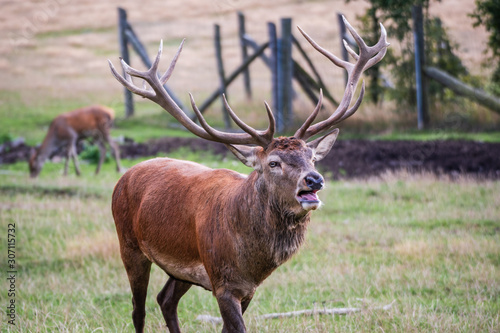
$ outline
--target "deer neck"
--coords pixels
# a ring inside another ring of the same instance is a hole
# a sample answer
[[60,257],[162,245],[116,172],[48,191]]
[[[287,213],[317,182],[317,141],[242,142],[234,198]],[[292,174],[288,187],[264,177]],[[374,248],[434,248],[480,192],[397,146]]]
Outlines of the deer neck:
[[290,258],[298,249],[304,240],[305,234],[310,218],[310,212],[300,214],[296,214],[291,211],[279,196],[269,191],[268,187],[258,176],[257,172],[253,171],[242,185],[240,193],[241,198],[236,198],[234,207],[238,211],[234,216],[239,216],[238,227],[240,231],[249,234],[254,234],[252,238],[257,246],[268,249],[271,256],[275,264],[279,265]]
[[48,158],[49,158],[52,153],[54,149],[55,140],[52,135],[48,134],[45,138],[38,150],[37,153],[36,159],[38,164],[39,164],[43,165]]

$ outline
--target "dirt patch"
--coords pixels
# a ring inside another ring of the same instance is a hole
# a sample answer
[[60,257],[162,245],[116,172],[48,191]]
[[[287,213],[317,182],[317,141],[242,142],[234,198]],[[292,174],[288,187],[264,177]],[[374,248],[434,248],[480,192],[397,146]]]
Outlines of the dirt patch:
[[[334,178],[360,178],[378,175],[390,170],[394,171],[402,169],[452,175],[465,174],[487,178],[500,178],[500,144],[450,140],[421,142],[415,141],[380,141],[358,140],[339,140],[327,157],[318,163],[318,168],[324,171],[331,172]],[[166,154],[181,147],[187,147],[192,150],[210,150],[217,154],[225,155],[229,152],[224,145],[200,139],[174,138],[164,138],[144,144],[131,143],[121,146],[122,155],[130,158],[135,157]]]
[[482,178],[491,178],[496,179],[500,178],[500,143],[483,143],[479,142],[450,140],[442,141],[387,141],[347,140],[337,142],[332,151],[325,159],[319,162],[319,166],[333,172],[335,179],[341,176],[349,178],[373,176],[389,171],[394,171],[403,169],[421,172],[430,172],[436,174],[445,174],[453,176],[465,174]]
[[[470,141],[447,140],[443,141],[380,141],[358,140],[339,140],[326,158],[318,163],[318,168],[323,172],[331,172],[333,179],[346,178],[362,178],[379,175],[388,171],[395,171],[403,169],[415,171],[456,176],[463,174],[480,178],[500,179],[500,143],[485,143]],[[162,138],[143,143],[128,142],[120,146],[122,158],[135,158],[147,156],[168,156],[168,153],[183,147],[196,151],[211,151],[218,155],[224,156],[229,153],[225,145],[196,138]],[[0,164],[28,160],[30,147],[22,144],[0,152]]]

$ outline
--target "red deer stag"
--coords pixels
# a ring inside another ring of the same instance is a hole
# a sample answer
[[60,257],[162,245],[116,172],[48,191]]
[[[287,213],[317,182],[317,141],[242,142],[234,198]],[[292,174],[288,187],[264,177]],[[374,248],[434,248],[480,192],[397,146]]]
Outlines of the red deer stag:
[[[324,187],[323,177],[315,170],[314,163],[322,159],[330,150],[338,134],[338,129],[331,128],[353,114],[360,105],[364,92],[364,85],[355,104],[349,107],[361,73],[382,59],[388,46],[385,29],[381,25],[381,37],[375,46],[369,47],[350,25],[345,23],[359,46],[359,55],[347,47],[356,62],[352,63],[341,60],[321,47],[304,32],[300,31],[316,50],[347,71],[349,80],[342,100],[336,111],[327,119],[311,125],[321,107],[321,97],[314,111],[292,137],[273,138],[275,123],[271,110],[266,103],[269,126],[265,131],[255,130],[239,119],[225,101],[225,107],[235,122],[245,133],[227,133],[218,131],[207,124],[190,94],[193,109],[197,115],[201,126],[190,120],[162,87],[171,75],[183,44],[179,48],[166,73],[159,77],[157,70],[162,50],[161,46],[153,65],[146,71],[135,70],[122,61],[125,77],[121,76],[109,61],[112,73],[119,82],[131,91],[160,105],[190,131],[200,137],[225,144],[232,153],[246,165],[255,170],[247,176],[225,169],[214,170],[191,162],[159,158],[143,162],[128,170],[116,184],[112,198],[112,210],[119,239],[121,256],[131,285],[133,309],[132,316],[136,332],[143,332],[145,317],[145,302],[151,266],[154,262],[170,276],[157,299],[170,332],[180,332],[177,311],[178,302],[192,285],[200,286],[212,292],[218,303],[224,324],[222,332],[245,332],[246,328],[242,317],[259,285],[279,266],[291,257],[303,242],[312,211],[322,204],[316,193]],[[150,86],[136,87],[132,81],[132,76],[145,80]],[[308,138],[326,131],[325,135],[309,142]]]
[[76,174],[80,175],[76,145],[78,140],[90,138],[97,142],[100,152],[100,156],[97,168],[95,173],[98,174],[106,154],[106,142],[110,145],[116,164],[116,168],[119,173],[122,169],[120,163],[119,150],[118,146],[110,137],[110,130],[114,117],[114,109],[98,105],[85,107],[61,114],[54,119],[50,125],[47,135],[39,148],[32,150],[29,162],[30,176],[34,178],[38,176],[45,162],[50,156],[61,148],[66,148],[66,158],[64,170],[64,175],[68,174],[68,164],[71,156],[75,167]]

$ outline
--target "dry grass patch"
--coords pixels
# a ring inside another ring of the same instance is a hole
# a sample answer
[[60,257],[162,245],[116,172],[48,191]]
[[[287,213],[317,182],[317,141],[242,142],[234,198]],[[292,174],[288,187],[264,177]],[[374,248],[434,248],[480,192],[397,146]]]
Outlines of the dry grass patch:
[[400,243],[395,245],[394,250],[396,254],[412,258],[422,257],[426,257],[430,255],[434,252],[429,246],[428,242],[421,240],[412,240],[408,239]]
[[71,259],[82,259],[88,257],[92,257],[104,260],[120,260],[119,247],[118,239],[115,230],[106,230],[90,235],[84,234],[76,237],[68,241],[66,247],[66,258]]

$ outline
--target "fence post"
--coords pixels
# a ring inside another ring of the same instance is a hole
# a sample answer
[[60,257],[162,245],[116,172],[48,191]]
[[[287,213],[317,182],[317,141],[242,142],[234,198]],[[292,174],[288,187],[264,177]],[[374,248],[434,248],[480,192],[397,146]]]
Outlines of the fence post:
[[278,63],[277,67],[278,73],[278,95],[279,103],[282,115],[281,123],[278,123],[278,132],[282,132],[290,127],[292,120],[292,98],[293,94],[292,87],[293,70],[292,49],[291,18],[285,18],[281,20],[281,37],[278,41]]
[[[248,58],[248,50],[245,38],[246,31],[245,26],[245,17],[242,12],[237,12],[238,16],[239,36],[243,62],[245,62]],[[250,73],[248,69],[243,71],[244,84],[246,93],[248,99],[252,98],[251,84],[250,79]]]
[[[337,17],[339,24],[340,35],[340,39],[342,59],[345,61],[349,61],[348,54],[347,50],[344,45],[343,40],[346,39],[347,32],[346,29],[343,19],[343,14],[341,13],[337,13]],[[345,85],[347,85],[348,81],[348,75],[346,71],[344,71],[344,77]]]
[[219,77],[219,81],[221,94],[220,94],[222,106],[222,111],[224,119],[225,124],[225,128],[230,128],[231,124],[228,112],[225,107],[223,97],[226,93],[225,74],[223,65],[222,52],[220,32],[220,27],[217,23],[214,26],[214,37],[216,58]]
[[415,53],[416,88],[418,119],[418,129],[424,129],[427,125],[429,121],[428,108],[428,100],[426,79],[423,74],[423,70],[425,65],[424,40],[423,17],[422,6],[417,6],[412,6],[413,29]]
[[[127,42],[126,32],[127,26],[127,15],[126,11],[122,8],[118,8],[118,36],[121,56],[124,61],[128,64],[130,64],[130,60]],[[134,111],[133,96],[131,92],[126,88],[124,88],[125,112],[126,119],[134,115]],[[123,74],[125,78],[125,73],[123,73]]]
[[281,115],[278,94],[278,73],[277,69],[278,57],[278,42],[277,38],[276,25],[270,21],[268,24],[269,46],[271,53],[270,59],[271,81],[272,106],[276,120],[276,124],[280,124],[282,113]]

